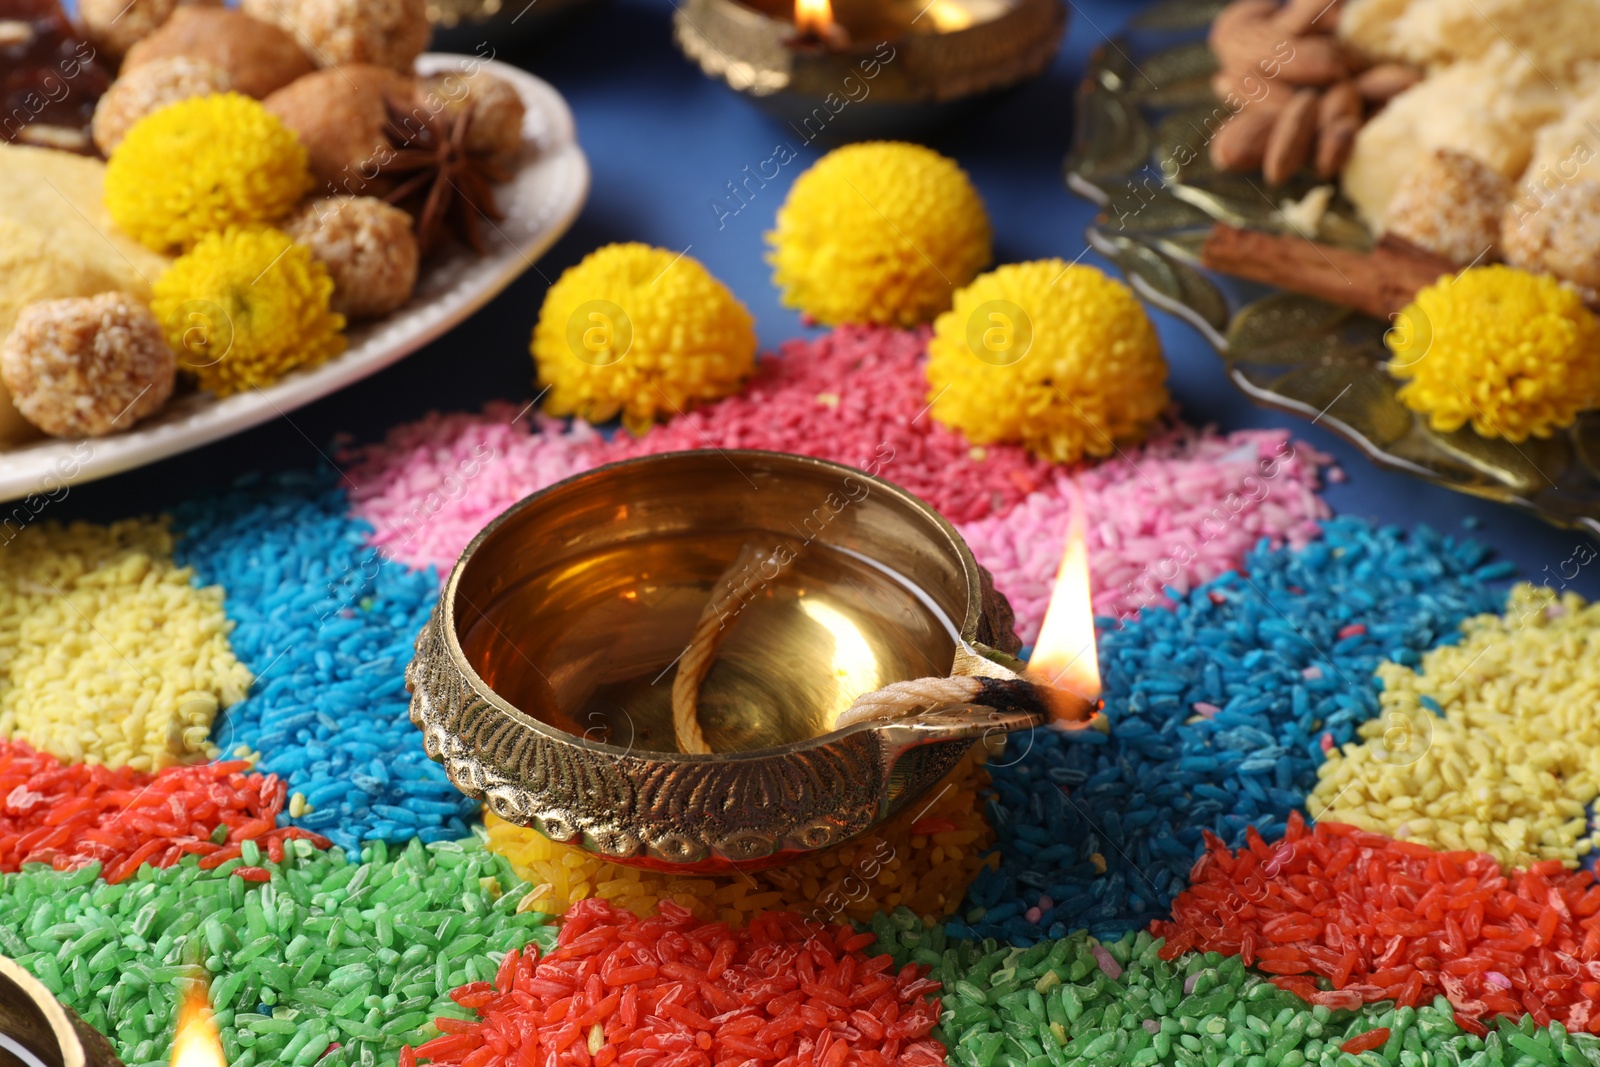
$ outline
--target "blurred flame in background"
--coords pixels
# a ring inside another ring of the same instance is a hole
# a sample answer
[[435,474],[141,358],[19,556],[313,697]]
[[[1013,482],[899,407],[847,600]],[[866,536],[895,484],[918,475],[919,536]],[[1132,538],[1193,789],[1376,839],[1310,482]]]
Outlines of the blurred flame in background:
[[794,21],[797,28],[802,34],[813,34],[819,37],[826,37],[835,21],[830,0],[795,0]]

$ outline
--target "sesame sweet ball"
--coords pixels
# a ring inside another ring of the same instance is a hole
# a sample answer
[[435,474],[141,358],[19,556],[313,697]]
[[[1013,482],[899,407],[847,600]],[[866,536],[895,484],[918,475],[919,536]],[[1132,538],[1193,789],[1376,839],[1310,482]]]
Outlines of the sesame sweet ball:
[[231,76],[222,68],[207,60],[182,55],[152,61],[119,77],[97,103],[91,129],[94,143],[107,158],[114,152],[128,132],[140,119],[170,104],[194,97],[229,91],[234,87]]
[[334,282],[331,310],[353,318],[382,316],[404,304],[414,288],[418,272],[419,252],[409,214],[374,197],[328,198],[313,199],[295,212],[283,227],[287,233],[326,266]]
[[1511,195],[1510,185],[1503,176],[1472,155],[1447,149],[1435,149],[1404,176],[1386,210],[1385,230],[1461,266],[1491,257],[1499,243],[1501,214]]
[[229,72],[236,90],[259,100],[314,69],[310,59],[293,37],[273,23],[266,22],[229,8],[181,7],[159,29],[130,48],[122,67],[123,74],[159,59],[181,56],[206,60]]
[[1579,287],[1587,297],[1600,292],[1600,181],[1586,180],[1559,187],[1542,202],[1530,196],[1520,197],[1507,207],[1500,224],[1500,246],[1507,261],[1516,267],[1539,273],[1547,273]]
[[356,63],[370,63],[409,73],[417,56],[425,50],[432,32],[424,0],[241,0],[244,13],[275,24],[294,35],[320,68]]
[[219,6],[221,0],[78,0],[77,14],[87,36],[94,45],[114,57],[121,57],[136,43],[159,29],[179,7],[192,5]]
[[142,303],[127,293],[109,292],[90,297],[39,302],[25,307],[0,350],[0,377],[22,415],[50,435],[65,437],[101,436],[126,428],[160,408],[172,394],[176,360],[153,313]]

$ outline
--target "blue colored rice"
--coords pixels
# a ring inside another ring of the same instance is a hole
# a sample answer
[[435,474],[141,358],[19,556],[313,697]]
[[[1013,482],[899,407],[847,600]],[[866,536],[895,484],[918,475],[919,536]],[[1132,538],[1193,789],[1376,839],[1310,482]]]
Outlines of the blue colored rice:
[[1462,619],[1499,608],[1504,597],[1486,584],[1511,572],[1508,564],[1485,564],[1486,548],[1421,527],[1410,535],[1347,517],[1326,522],[1324,539],[1297,551],[1254,550],[1243,573],[1224,576],[1184,597],[1174,594],[1175,610],[1151,609],[1121,629],[1102,630],[1100,653],[1111,736],[1092,731],[1013,738],[1012,753],[992,762],[993,794],[986,811],[998,835],[1002,864],[979,874],[950,935],[992,937],[1023,945],[1083,929],[1112,940],[1164,915],[1202,849],[1205,829],[1237,847],[1251,824],[1271,840],[1315,783],[1324,732],[1340,744],[1379,709],[1374,669],[1384,658],[1415,665],[1428,647],[1456,640]]
[[346,496],[331,473],[299,472],[266,479],[245,479],[231,492],[188,503],[174,512],[180,562],[194,566],[202,583],[220,583],[228,592],[226,610],[237,625],[230,638],[236,655],[257,675],[249,697],[229,709],[212,734],[226,754],[241,746],[261,754],[259,769],[278,774],[312,806],[309,814],[281,816],[280,822],[313,830],[352,850],[366,840],[439,842],[466,836],[477,809],[448,782],[441,768],[424,754],[420,733],[410,722],[403,672],[413,653],[413,641],[437,598],[437,575],[388,562],[367,546],[370,526],[349,516]]

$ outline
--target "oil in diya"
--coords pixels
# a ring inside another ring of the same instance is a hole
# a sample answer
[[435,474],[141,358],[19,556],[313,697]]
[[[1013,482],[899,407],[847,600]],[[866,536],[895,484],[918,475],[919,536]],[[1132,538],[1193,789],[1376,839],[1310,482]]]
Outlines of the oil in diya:
[[974,742],[1042,724],[1050,714],[1038,685],[1017,675],[1010,612],[953,528],[926,504],[881,478],[825,461],[775,453],[709,450],[642,457],[580,474],[516,504],[475,538],[451,572],[409,671],[413,719],[457,786],[505,819],[620,862],[684,872],[778,865],[849,839],[904,809],[957,763]]
[[[835,719],[858,696],[894,681],[948,670],[961,637],[951,618],[903,576],[852,551],[768,531],[731,529],[661,538],[643,546],[601,546],[539,573],[485,606],[462,634],[462,645],[486,682],[518,707],[541,709],[541,719],[569,733],[639,750],[679,752],[673,704],[674,677],[693,654],[692,637],[709,601],[722,591],[713,619],[720,640],[698,693],[698,718],[710,752],[733,753],[806,741],[832,730]],[[758,542],[766,549],[755,560],[730,569],[745,545]],[[545,634],[532,647],[504,639],[508,633]],[[545,630],[545,620],[563,620],[558,630]]]

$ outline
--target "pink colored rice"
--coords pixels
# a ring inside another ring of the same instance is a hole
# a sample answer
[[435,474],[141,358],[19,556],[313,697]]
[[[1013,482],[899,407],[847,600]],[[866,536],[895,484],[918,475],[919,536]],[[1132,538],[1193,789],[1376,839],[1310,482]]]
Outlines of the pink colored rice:
[[574,420],[570,427],[536,414],[530,422],[527,408],[497,401],[486,406],[482,414],[433,415],[393,428],[382,443],[353,450],[340,458],[355,465],[347,469],[354,511],[374,527],[373,543],[392,559],[420,569],[431,564],[446,572],[472,537],[509,505],[540,489],[604,462],[599,449],[606,443],[590,425]]
[[1002,445],[974,448],[963,436],[936,423],[928,412],[928,389],[923,370],[928,333],[867,326],[843,326],[812,340],[791,340],[780,347],[781,358],[765,357],[755,378],[739,394],[674,419],[636,440],[619,435],[608,458],[712,447],[763,449],[808,455],[871,469],[930,503],[954,522],[968,522],[991,515],[1005,515],[1029,493],[1049,481],[1050,466],[1016,446]]
[[1017,615],[1017,631],[1026,644],[1036,639],[1060,560],[1071,505],[1064,483],[1076,479],[1087,511],[1092,590],[1096,615],[1122,618],[1151,605],[1169,605],[1163,586],[1182,592],[1239,566],[1246,552],[1263,538],[1299,547],[1319,535],[1318,521],[1331,513],[1318,495],[1319,468],[1332,460],[1303,443],[1291,443],[1285,430],[1250,430],[1227,435],[1180,426],[1095,467],[1058,475],[1054,483],[1032,494],[1011,512],[958,526],[979,561],[993,573],[998,588],[1007,595]]
[[1019,634],[1030,643],[1036,636],[1060,557],[1067,516],[1066,478],[1076,479],[1087,506],[1096,613],[1121,618],[1151,604],[1167,604],[1163,586],[1182,591],[1236,567],[1259,539],[1300,546],[1316,536],[1328,509],[1317,495],[1319,468],[1331,460],[1279,430],[1218,433],[1177,426],[1105,462],[1071,472],[1050,466],[1014,446],[975,447],[928,415],[923,364],[928,332],[845,325],[812,340],[793,340],[781,346],[781,358],[767,357],[743,392],[657,426],[640,439],[620,432],[609,443],[582,421],[567,427],[505,403],[490,404],[482,414],[435,415],[392,430],[384,442],[347,453],[355,511],[375,527],[374,541],[389,557],[413,566],[447,569],[474,535],[508,505],[563,478],[612,460],[681,449],[758,448],[817,456],[871,469],[925,499],[954,521],[1017,611]]

